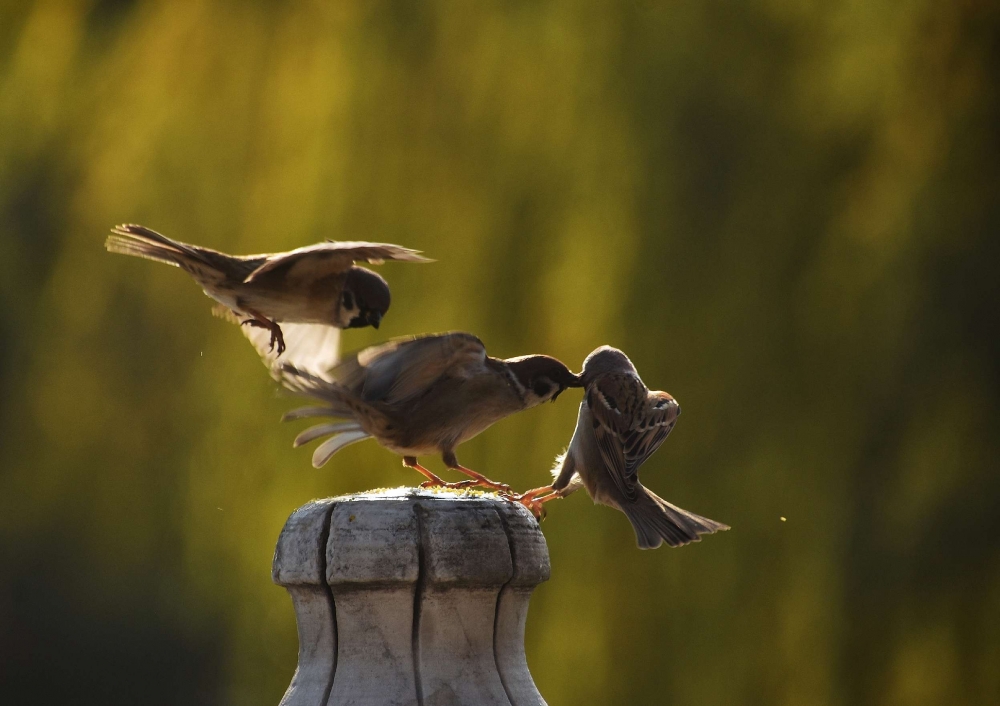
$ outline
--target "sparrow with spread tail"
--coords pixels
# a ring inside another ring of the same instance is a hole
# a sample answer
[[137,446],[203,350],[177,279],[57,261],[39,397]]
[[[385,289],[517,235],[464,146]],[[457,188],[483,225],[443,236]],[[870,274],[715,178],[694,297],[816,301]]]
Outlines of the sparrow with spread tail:
[[264,329],[270,333],[269,344],[280,355],[286,348],[280,323],[319,324],[340,329],[370,326],[377,327],[390,305],[390,290],[385,280],[373,271],[353,265],[357,260],[378,264],[386,260],[428,262],[418,251],[392,244],[361,242],[324,242],[281,253],[235,256],[173,240],[143,226],[128,224],[115,227],[105,244],[109,251],[153,260],[180,267],[193,277],[207,295],[232,311],[243,324]]
[[666,392],[648,390],[628,357],[620,350],[606,346],[594,350],[586,359],[580,378],[585,390],[574,434],[566,452],[558,458],[552,472],[555,479],[551,485],[529,491],[518,498],[539,517],[544,513],[543,504],[553,499],[567,496],[583,485],[595,502],[621,510],[631,522],[640,548],[655,548],[664,542],[673,547],[700,540],[700,535],[730,529],[726,525],[678,508],[659,497],[641,484],[638,477],[639,468],[660,446],[674,427],[680,408],[675,399]]
[[[425,486],[465,487],[476,485],[507,493],[511,489],[459,464],[455,448],[509,415],[557,398],[566,387],[580,387],[579,378],[557,359],[543,355],[531,355],[503,360],[488,356],[483,343],[471,334],[455,332],[399,339],[362,350],[344,359],[333,371],[333,383],[287,365],[283,367],[283,382],[288,388],[320,400],[322,406],[297,409],[285,415],[285,420],[313,417],[332,417],[344,420],[315,426],[300,433],[293,444],[297,447],[320,437],[329,437],[315,451],[311,460],[318,469],[344,446],[372,437],[381,445],[403,457],[403,465],[421,472],[428,480]],[[446,466],[470,476],[473,480],[449,484],[418,463],[417,457],[440,453]]]

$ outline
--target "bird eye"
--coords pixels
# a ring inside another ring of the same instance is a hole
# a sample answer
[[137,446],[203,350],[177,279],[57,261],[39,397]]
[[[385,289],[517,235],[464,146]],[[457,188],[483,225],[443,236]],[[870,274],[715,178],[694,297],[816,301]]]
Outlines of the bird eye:
[[342,296],[342,303],[344,308],[349,309],[354,309],[354,299],[353,295],[349,292],[345,291]]
[[543,381],[536,381],[532,388],[534,393],[539,397],[544,397],[551,390],[550,386],[547,382]]

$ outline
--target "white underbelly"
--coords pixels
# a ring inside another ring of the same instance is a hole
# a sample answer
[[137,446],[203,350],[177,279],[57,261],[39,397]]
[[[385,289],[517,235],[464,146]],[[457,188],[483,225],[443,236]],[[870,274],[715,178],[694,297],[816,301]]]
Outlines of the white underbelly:
[[204,286],[203,290],[206,295],[217,302],[236,312],[247,313],[237,305],[237,296],[230,290],[219,290]]

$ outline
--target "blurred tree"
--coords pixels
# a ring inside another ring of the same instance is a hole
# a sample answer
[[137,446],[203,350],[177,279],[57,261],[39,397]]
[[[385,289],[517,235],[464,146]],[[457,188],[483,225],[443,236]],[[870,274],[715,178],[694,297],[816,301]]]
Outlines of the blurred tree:
[[[180,272],[105,254],[102,237],[115,222],[141,222],[172,236],[236,252],[279,250],[326,238],[387,240],[426,250],[437,265],[381,267],[397,295],[381,331],[350,331],[344,343],[354,349],[388,336],[448,329],[473,330],[497,356],[546,351],[576,366],[593,347],[608,342],[629,351],[649,385],[670,390],[685,406],[683,422],[643,470],[648,485],[673,502],[733,525],[733,531],[682,550],[639,553],[624,519],[578,496],[552,508],[546,525],[555,575],[536,595],[529,626],[529,659],[541,690],[551,704],[988,704],[1000,700],[1000,475],[996,471],[1000,417],[1000,324],[998,10],[992,3],[648,3],[276,3],[43,0],[0,3],[0,564],[0,691],[13,703],[276,704],[296,662],[294,625],[287,597],[268,580],[276,535],[289,511],[311,498],[418,480],[374,444],[353,446],[318,473],[276,420],[293,402],[276,390],[236,330],[208,315],[208,302]],[[558,404],[510,418],[463,448],[463,461],[523,488],[539,484],[573,428],[576,398],[567,393]]]

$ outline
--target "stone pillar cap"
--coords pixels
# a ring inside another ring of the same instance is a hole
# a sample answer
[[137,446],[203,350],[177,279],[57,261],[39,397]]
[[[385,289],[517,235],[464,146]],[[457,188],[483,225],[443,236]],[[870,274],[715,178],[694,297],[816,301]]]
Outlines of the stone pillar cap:
[[287,588],[293,599],[300,639],[299,666],[281,704],[288,706],[342,703],[367,704],[500,704],[506,706],[544,705],[527,668],[523,647],[524,627],[531,590],[550,576],[547,546],[534,517],[522,506],[488,493],[396,488],[312,501],[291,514],[277,542],[272,573],[274,582]]

